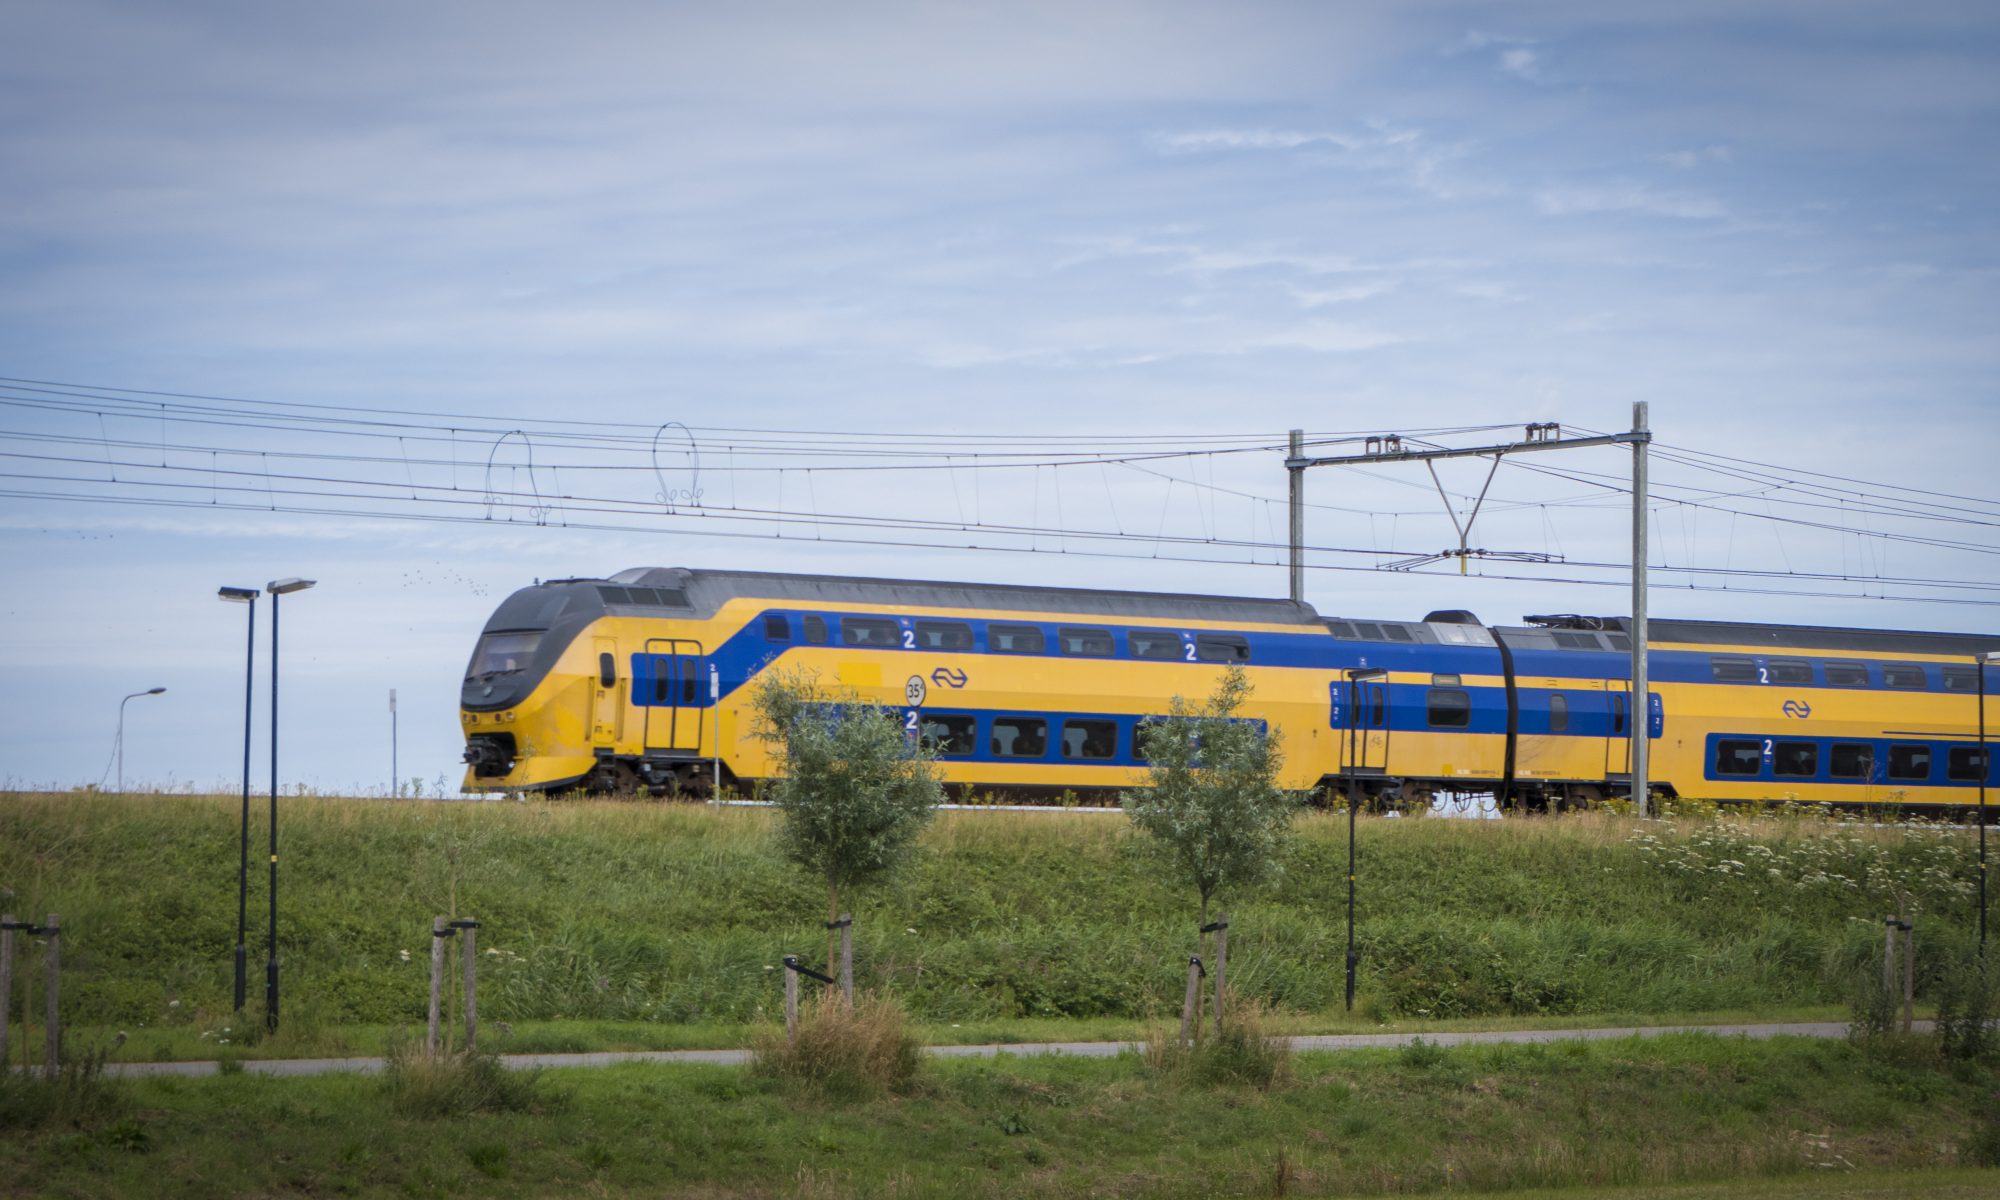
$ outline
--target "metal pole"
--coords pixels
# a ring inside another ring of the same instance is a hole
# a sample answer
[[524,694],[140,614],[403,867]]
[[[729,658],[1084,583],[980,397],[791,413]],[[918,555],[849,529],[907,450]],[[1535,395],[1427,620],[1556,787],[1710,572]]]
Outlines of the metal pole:
[[445,967],[445,939],[449,936],[446,926],[446,917],[434,916],[432,932],[430,985],[427,1028],[427,1053],[434,1057],[440,1052],[441,1012],[442,986]]
[[241,1012],[246,1002],[247,980],[246,962],[247,888],[254,675],[254,613],[255,599],[253,595],[248,600],[248,619],[247,624],[242,799],[240,829],[239,896],[237,936],[234,951],[234,968],[233,1011]]
[[[1289,593],[1291,601],[1302,602],[1304,597],[1303,530],[1303,466],[1288,465],[1289,484],[1288,495],[1289,542]],[[1302,457],[1303,431],[1295,429],[1288,432],[1289,461],[1297,461]]]
[[394,797],[400,794],[397,700],[396,690],[392,688],[389,692],[389,709],[392,720],[392,767],[390,795]]
[[133,696],[128,695],[121,701],[116,734],[114,740],[114,744],[116,763],[116,789],[119,794],[123,794],[122,771],[123,743],[123,726],[125,715],[125,706]]
[[1640,401],[1633,405],[1633,496],[1631,670],[1632,680],[1630,734],[1631,800],[1640,816],[1650,815],[1650,707],[1647,617],[1647,545],[1648,499],[1647,446],[1649,439],[1648,402]]
[[59,1069],[60,1031],[59,1018],[60,964],[60,923],[58,914],[50,912],[43,932],[47,938],[46,987],[46,1063],[48,1077],[52,1080],[57,1077]]
[[279,1019],[279,969],[277,953],[278,906],[278,781],[279,657],[279,593],[273,591],[271,670],[271,701],[269,821],[269,916],[265,1018],[267,1029],[276,1031]]
[[[17,924],[12,913],[0,913],[0,1072],[11,1070],[8,1058],[8,1045],[12,1016],[11,1004],[15,933]],[[24,1020],[23,1038],[27,1037]]]
[[1349,813],[1347,887],[1347,934],[1345,990],[1346,1011],[1352,1012],[1356,983],[1357,955],[1355,947],[1355,861],[1356,811],[1358,807],[1356,791],[1355,764],[1356,729],[1360,718],[1358,694],[1360,685],[1351,676],[1348,681],[1349,693],[1348,700],[1349,742],[1347,793]]
[[1975,656],[1975,668],[1978,673],[1978,719],[1979,763],[1979,813],[1979,949],[1982,960],[1985,956],[1987,940],[1987,908],[1986,798],[1988,778],[1992,772],[1986,742],[1986,693],[1985,689],[1986,667],[1984,655]]

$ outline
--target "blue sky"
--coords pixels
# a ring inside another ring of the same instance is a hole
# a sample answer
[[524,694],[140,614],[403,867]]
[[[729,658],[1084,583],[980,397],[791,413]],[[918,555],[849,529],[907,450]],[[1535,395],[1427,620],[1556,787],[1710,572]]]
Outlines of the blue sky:
[[[1615,430],[1644,399],[1663,443],[1948,493],[1993,497],[1999,17],[1974,3],[1364,4],[887,6],[575,4],[141,5],[21,0],[0,16],[0,375],[78,384],[487,417],[974,435],[1269,434],[1551,421]],[[169,694],[130,705],[127,782],[226,785],[240,756],[241,611],[215,603],[214,587],[303,573],[323,582],[286,608],[285,779],[330,788],[387,784],[387,689],[402,693],[403,776],[457,778],[456,682],[475,633],[497,599],[531,579],[678,563],[1254,593],[1282,592],[1281,568],[711,538],[675,523],[596,533],[506,520],[475,526],[0,498],[0,549],[13,565],[0,638],[0,780],[67,786],[100,778],[120,695],[161,684]],[[1283,496],[1273,456],[1175,465],[1184,485],[1123,471],[1094,490],[1017,472],[937,479],[817,476],[812,507],[929,516],[977,504],[986,519],[1271,535],[1268,508],[1204,486]],[[1682,562],[1992,581],[1991,556],[1671,508],[1657,515],[1662,551]],[[1326,613],[1626,611],[1620,588],[1317,571],[1308,596]],[[1442,548],[1456,540],[1425,475],[1315,475],[1309,485],[1315,509],[1310,538],[1333,546]],[[1579,486],[1508,470],[1474,543],[1605,561],[1624,554],[1622,509],[1571,505]],[[1975,630],[1999,627],[1988,607],[1883,602],[1662,591],[1654,610],[1666,615]],[[12,406],[0,412],[0,451],[46,453],[21,433],[168,441],[200,432]],[[705,433],[711,484],[744,503],[776,501],[774,479],[720,474],[721,442]],[[1619,474],[1618,452],[1592,451],[1565,466]],[[230,446],[276,450],[280,435],[244,431]],[[1452,490],[1477,491],[1476,468],[1443,470]]]

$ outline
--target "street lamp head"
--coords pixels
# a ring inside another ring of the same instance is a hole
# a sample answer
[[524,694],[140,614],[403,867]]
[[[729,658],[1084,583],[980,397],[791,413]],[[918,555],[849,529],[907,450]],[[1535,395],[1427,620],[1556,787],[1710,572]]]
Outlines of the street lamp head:
[[218,598],[230,602],[247,603],[252,601],[262,593],[258,589],[224,586],[218,590]]
[[288,594],[314,587],[317,581],[295,577],[272,581],[266,585],[266,590],[274,595]]
[[164,687],[154,687],[147,690],[144,694],[149,695],[155,695],[162,694],[168,690]]

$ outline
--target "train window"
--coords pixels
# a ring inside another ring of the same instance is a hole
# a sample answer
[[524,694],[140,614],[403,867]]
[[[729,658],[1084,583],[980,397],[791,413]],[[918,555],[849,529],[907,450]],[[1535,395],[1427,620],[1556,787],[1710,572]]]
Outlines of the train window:
[[1045,652],[1046,642],[1044,631],[1040,627],[997,623],[988,625],[988,645],[990,650],[997,653],[1040,654]]
[[1620,693],[1615,693],[1610,696],[1611,720],[1611,737],[1624,737],[1627,733],[1626,710],[1627,697]]
[[1351,622],[1341,621],[1329,621],[1325,623],[1332,635],[1338,639],[1355,640],[1358,636],[1355,627]]
[[971,651],[975,644],[970,625],[958,622],[917,621],[914,628],[916,646],[922,649],[956,651]]
[[1717,682],[1745,683],[1758,681],[1758,674],[1756,664],[1748,658],[1735,658],[1711,656],[1711,671],[1713,680]]
[[1359,639],[1366,641],[1383,641],[1382,627],[1377,623],[1355,622],[1353,626]]
[[1814,680],[1812,665],[1804,660],[1790,659],[1770,659],[1767,664],[1770,682],[1780,684],[1812,684]]
[[784,614],[767,614],[764,618],[764,633],[768,642],[789,642],[791,636],[789,620]]
[[1563,693],[1552,693],[1549,698],[1549,728],[1551,733],[1562,733],[1568,729],[1569,710],[1568,700]]
[[1236,635],[1208,634],[1196,634],[1196,657],[1199,661],[1210,662],[1241,663],[1250,661],[1251,651],[1247,639]]
[[1814,777],[1818,772],[1818,746],[1815,742],[1781,741],[1776,743],[1773,753],[1773,763],[1774,775]]
[[1956,747],[1949,750],[1947,762],[1947,780],[1963,782],[1977,782],[1986,772],[1986,752],[1984,748],[1974,747]]
[[1914,664],[1884,664],[1883,669],[1883,683],[1886,688],[1907,689],[1921,689],[1927,686],[1927,678],[1922,666]]
[[1110,657],[1115,653],[1114,642],[1109,630],[1080,627],[1059,627],[1058,634],[1060,653],[1067,656]]
[[1182,642],[1178,635],[1170,632],[1150,630],[1133,630],[1128,633],[1128,650],[1134,659],[1180,660],[1183,656]]
[[1823,666],[1826,685],[1832,687],[1868,687],[1870,682],[1867,666],[1859,662],[1827,661]]
[[1114,720],[1066,720],[1062,726],[1062,754],[1063,758],[1110,759],[1117,755],[1117,725]]
[[1976,668],[1947,666],[1942,668],[1943,686],[1946,691],[1971,693],[1978,689],[1979,681]]
[[1829,771],[1832,777],[1842,779],[1869,779],[1874,773],[1874,749],[1870,743],[1836,743],[1831,747]]
[[1385,640],[1404,643],[1415,643],[1415,638],[1408,628],[1400,625],[1386,625],[1382,627]]
[[1042,757],[1046,752],[1047,721],[1039,718],[1011,717],[998,717],[993,720],[990,742],[992,754],[998,757]]
[[938,757],[954,757],[969,756],[975,753],[977,743],[976,719],[971,715],[925,714],[922,719],[920,736],[924,747]]
[[851,646],[894,648],[899,644],[898,628],[893,620],[876,618],[844,617],[839,621],[844,644]]
[[1632,649],[1629,635],[1614,632],[1604,635],[1611,649],[1617,651],[1628,652]]
[[1890,780],[1914,781],[1927,781],[1931,775],[1932,753],[1930,746],[1915,744],[1897,744],[1890,747],[1887,775]]
[[1717,775],[1730,776],[1754,776],[1760,773],[1761,765],[1761,744],[1754,740],[1721,739],[1717,742],[1714,766]]
[[700,677],[700,659],[683,656],[678,659],[681,696],[680,703],[685,706],[697,703],[697,688]]
[[1469,693],[1461,689],[1431,688],[1428,694],[1427,710],[1429,724],[1435,727],[1465,727],[1469,725],[1471,709]]
[[1596,634],[1567,631],[1555,631],[1551,635],[1558,647],[1569,649],[1598,650],[1601,646]]
[[816,615],[806,615],[803,620],[805,639],[809,644],[826,644],[828,640],[827,626],[824,618]]
[[599,658],[599,669],[600,685],[605,688],[613,687],[617,680],[615,657],[610,653],[600,653]]
[[483,635],[476,646],[468,678],[484,675],[525,670],[543,635],[540,631],[490,633]]

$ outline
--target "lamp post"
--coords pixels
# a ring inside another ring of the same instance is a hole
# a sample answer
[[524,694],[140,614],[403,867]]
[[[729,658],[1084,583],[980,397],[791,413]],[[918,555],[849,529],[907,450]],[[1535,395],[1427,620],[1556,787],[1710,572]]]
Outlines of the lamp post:
[[1358,960],[1355,937],[1356,891],[1356,818],[1358,806],[1356,768],[1356,750],[1362,718],[1361,683],[1387,678],[1388,670],[1379,668],[1352,668],[1345,671],[1349,686],[1349,749],[1347,767],[1349,821],[1347,887],[1347,936],[1345,998],[1347,1012],[1352,1012],[1355,992]]
[[271,693],[271,730],[270,743],[271,777],[269,800],[269,920],[266,991],[266,1028],[273,1031],[278,1027],[279,1007],[279,970],[277,954],[278,876],[278,699],[279,597],[313,587],[316,581],[291,577],[269,582],[265,587],[272,599]]
[[1986,799],[1988,778],[1992,773],[1986,738],[1986,672],[1989,665],[2000,664],[2000,651],[1989,651],[1975,657],[1978,685],[1978,699],[1979,787],[1978,798],[1979,850],[1979,949],[1983,961],[1987,943],[1987,898]]
[[227,602],[247,605],[246,659],[242,801],[240,826],[239,893],[237,936],[234,951],[234,1011],[241,1012],[246,1000],[246,954],[247,890],[253,690],[255,601],[262,592],[258,589],[225,586],[219,589],[218,597]]
[[117,763],[117,791],[123,793],[122,768],[123,744],[123,728],[126,702],[134,698],[161,694],[168,690],[164,687],[155,687],[145,691],[125,696],[120,702],[117,730],[114,741],[115,754]]

